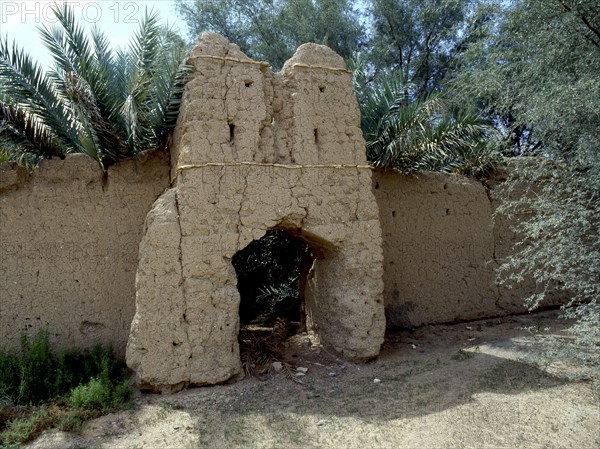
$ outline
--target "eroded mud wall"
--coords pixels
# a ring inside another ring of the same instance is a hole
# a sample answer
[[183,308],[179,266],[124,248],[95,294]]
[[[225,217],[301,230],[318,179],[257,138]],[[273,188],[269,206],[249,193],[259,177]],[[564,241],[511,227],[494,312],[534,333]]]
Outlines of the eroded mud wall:
[[118,354],[123,357],[130,326],[134,312],[135,276],[138,263],[138,248],[142,235],[144,220],[153,203],[168,184],[168,154],[155,152],[146,154],[138,160],[128,160],[111,167],[105,180],[97,163],[84,155],[70,155],[64,160],[55,159],[43,162],[31,175],[7,163],[0,166],[0,341],[3,347],[18,347],[21,331],[32,335],[39,329],[49,329],[51,343],[61,347],[89,347],[98,342],[113,344]]
[[[496,270],[501,262],[513,253],[513,246],[520,239],[511,229],[511,224],[501,215],[493,216],[501,201],[494,193],[504,179],[500,173],[496,179],[487,182],[487,187],[479,181],[455,174],[427,173],[410,175],[391,171],[373,171],[373,193],[378,203],[383,236],[384,270],[384,294],[388,327],[408,328],[425,324],[446,323],[527,312],[523,300],[537,289],[532,279],[510,288],[497,283]],[[558,294],[544,302],[545,306],[558,305],[565,301],[563,296]]]
[[232,256],[271,229],[282,229],[304,240],[319,254],[307,281],[306,304],[309,322],[325,347],[350,360],[368,360],[378,355],[385,331],[383,299],[381,232],[376,202],[371,191],[371,170],[366,161],[358,106],[343,59],[327,47],[313,44],[302,45],[279,73],[271,73],[265,64],[253,61],[220,35],[203,33],[188,62],[194,67],[185,90],[172,148],[172,188],[159,198],[148,216],[140,251],[135,315],[127,348],[127,363],[136,373],[140,387],[165,392],[176,391],[188,385],[212,384],[234,379],[242,374],[237,337],[239,328],[239,296]]
[[[174,140],[171,167],[165,154],[155,153],[111,167],[106,180],[95,162],[80,154],[45,162],[32,175],[7,164],[0,166],[0,340],[3,347],[18,347],[20,332],[48,328],[53,344],[85,348],[97,342],[112,342],[123,357],[138,295],[138,312],[131,328],[129,363],[150,387],[169,391],[191,383],[217,383],[236,376],[241,370],[237,345],[239,298],[231,256],[270,229],[283,229],[305,240],[321,253],[307,282],[307,300],[312,322],[327,346],[350,359],[367,359],[376,355],[383,340],[383,299],[388,327],[409,327],[432,323],[444,323],[524,312],[523,299],[536,289],[531,280],[512,290],[496,285],[494,271],[518,239],[501,216],[492,221],[492,212],[499,204],[480,182],[456,175],[373,172],[366,164],[358,109],[344,62],[330,50],[313,44],[301,47],[280,73],[270,73],[266,64],[249,60],[237,47],[215,35],[206,35],[189,60],[195,72],[187,87]],[[501,176],[486,183],[493,190],[503,181]]]

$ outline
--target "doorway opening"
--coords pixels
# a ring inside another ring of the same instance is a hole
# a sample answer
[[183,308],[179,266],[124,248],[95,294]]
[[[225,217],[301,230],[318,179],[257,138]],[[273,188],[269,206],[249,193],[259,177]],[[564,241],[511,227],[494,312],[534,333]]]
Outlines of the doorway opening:
[[236,271],[238,289],[240,296],[240,324],[239,341],[242,364],[247,374],[261,377],[272,371],[275,361],[284,364],[284,351],[286,343],[291,337],[306,331],[306,316],[304,296],[307,279],[315,258],[310,245],[305,241],[283,230],[271,229],[260,239],[253,241],[233,256],[232,263]]

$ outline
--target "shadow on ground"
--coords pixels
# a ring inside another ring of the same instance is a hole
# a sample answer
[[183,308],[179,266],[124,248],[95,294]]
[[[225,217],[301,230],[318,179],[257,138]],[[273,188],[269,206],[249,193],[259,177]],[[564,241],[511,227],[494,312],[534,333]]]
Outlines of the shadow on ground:
[[[192,389],[170,396],[140,395],[138,411],[146,408],[147,419],[141,421],[134,410],[108,419],[124,421],[120,432],[110,434],[102,425],[92,426],[76,439],[79,445],[98,441],[100,447],[136,447],[130,433],[137,432],[142,446],[175,447],[173,438],[162,438],[164,433],[182,432],[177,416],[186,423],[184,431],[188,438],[177,442],[177,447],[450,447],[505,447],[545,445],[549,447],[592,447],[600,420],[598,416],[598,398],[590,384],[573,382],[562,376],[552,374],[534,364],[540,349],[530,330],[543,328],[548,332],[560,332],[562,324],[556,322],[554,311],[543,314],[467,323],[451,326],[429,326],[416,331],[389,335],[378,360],[365,365],[348,364],[331,355],[308,348],[295,348],[288,354],[290,362],[309,369],[307,376],[292,379],[279,373],[264,381],[252,378],[230,385]],[[147,432],[156,434],[154,439],[144,439]],[[569,431],[565,432],[565,420],[571,420]],[[171,428],[160,428],[166,421]]]

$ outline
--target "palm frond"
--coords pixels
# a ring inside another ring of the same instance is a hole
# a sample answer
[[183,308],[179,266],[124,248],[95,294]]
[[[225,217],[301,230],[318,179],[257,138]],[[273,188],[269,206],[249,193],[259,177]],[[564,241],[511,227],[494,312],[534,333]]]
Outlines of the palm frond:
[[0,43],[0,101],[4,109],[3,117],[12,138],[20,140],[26,148],[46,157],[57,153],[82,152],[98,160],[104,169],[121,158],[138,154],[146,149],[165,148],[176,121],[185,79],[190,69],[182,63],[188,50],[182,40],[174,37],[174,32],[160,26],[158,14],[147,11],[128,48],[113,51],[106,36],[94,27],[89,38],[85,29],[78,25],[72,8],[66,2],[62,6],[54,5],[52,10],[57,19],[57,25],[40,27],[41,38],[55,62],[53,68],[45,73],[26,53],[5,41]]
[[133,70],[128,74],[127,85],[127,96],[121,108],[121,113],[127,126],[127,143],[128,151],[135,155],[143,149],[156,147],[158,143],[156,138],[151,116],[156,104],[152,103],[152,87],[153,77],[161,71],[156,71],[161,47],[161,28],[158,22],[158,17],[156,13],[149,13],[147,9],[144,17],[130,44],[129,63]]
[[176,124],[183,90],[186,79],[191,70],[191,66],[185,64],[184,60],[188,50],[183,42],[173,40],[170,36],[172,32],[167,28],[163,28],[161,48],[156,64],[149,97],[148,96],[149,121],[155,132],[154,136],[157,146],[161,147],[165,145]]
[[[52,130],[56,137],[56,142],[60,149],[60,154],[80,150],[77,137],[77,132],[72,115],[58,94],[52,81],[45,76],[40,66],[36,63],[22,50],[17,47],[14,42],[10,47],[7,40],[0,41],[0,100],[5,104],[24,111],[29,115]],[[8,118],[17,116],[13,114]]]
[[402,79],[392,74],[384,77],[378,85],[363,92],[363,102],[361,106],[363,129],[367,143],[367,158],[375,166],[393,168],[408,172],[429,171],[461,172],[467,174],[479,175],[490,171],[493,166],[493,158],[486,142],[494,138],[494,130],[483,123],[479,117],[465,113],[455,116],[451,114],[441,96],[433,95],[422,98],[416,97],[414,87],[404,83]]
[[17,107],[13,105],[0,102],[0,123],[4,123],[3,132],[5,138],[10,140],[24,149],[40,157],[62,156],[61,147],[51,129],[40,120],[25,110]]
[[54,7],[53,11],[62,27],[41,28],[42,39],[54,57],[56,70],[49,73],[65,101],[77,117],[80,147],[83,152],[98,160],[104,168],[126,155],[118,131],[123,128],[117,113],[118,103],[110,85],[112,72],[111,67],[112,57],[106,37],[95,28],[92,31],[92,42],[88,39],[84,29],[76,24],[73,10],[64,4],[62,8]]
[[[54,5],[52,11],[55,17],[62,26],[62,30],[58,30],[57,27],[51,27],[56,31],[62,31],[55,36],[60,38],[58,47],[53,45],[51,40],[47,42],[47,48],[52,52],[58,50],[54,55],[54,59],[61,69],[66,72],[75,71],[80,77],[88,70],[88,66],[93,63],[92,50],[90,43],[84,28],[76,23],[74,10],[65,2],[62,6]],[[61,57],[62,50],[66,50],[67,60]],[[44,26],[42,30],[47,29]]]

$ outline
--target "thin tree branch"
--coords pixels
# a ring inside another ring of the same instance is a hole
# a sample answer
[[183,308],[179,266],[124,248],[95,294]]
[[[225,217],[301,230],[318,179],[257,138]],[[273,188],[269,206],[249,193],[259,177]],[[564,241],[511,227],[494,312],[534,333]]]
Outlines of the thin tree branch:
[[[574,11],[573,9],[566,1],[562,0],[557,0],[562,6],[565,11],[572,13],[582,21],[588,29],[600,39],[600,30],[594,27],[588,19],[584,14],[577,6]],[[592,41],[595,45],[600,48],[600,44],[593,39]]]

